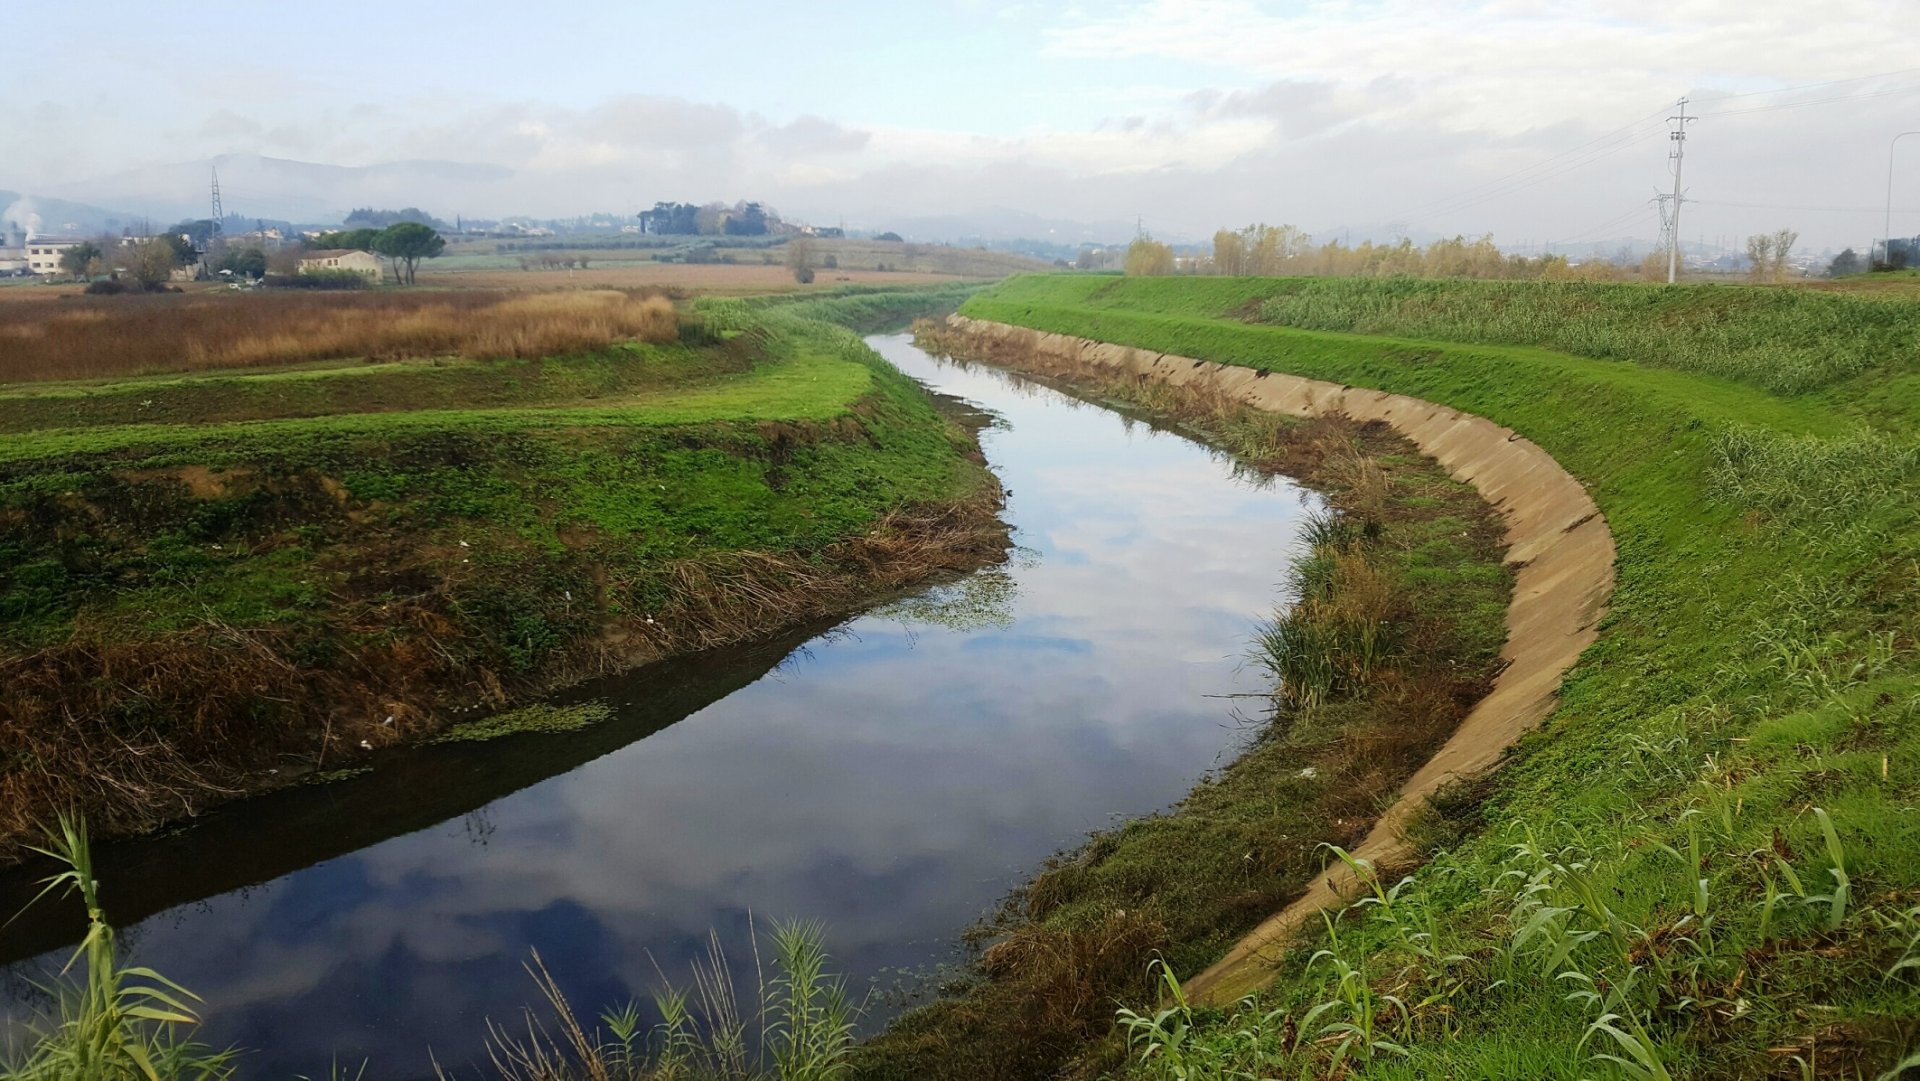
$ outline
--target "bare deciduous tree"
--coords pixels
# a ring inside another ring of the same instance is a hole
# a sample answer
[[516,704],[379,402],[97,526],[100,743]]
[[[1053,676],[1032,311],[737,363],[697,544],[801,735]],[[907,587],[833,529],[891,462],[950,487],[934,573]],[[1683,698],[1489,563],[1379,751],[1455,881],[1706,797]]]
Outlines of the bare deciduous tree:
[[812,237],[800,233],[787,241],[786,264],[793,275],[796,282],[800,284],[809,284],[815,279],[813,270],[815,243]]
[[1746,241],[1746,252],[1751,264],[1749,273],[1753,281],[1765,281],[1771,273],[1773,264],[1772,257],[1775,236],[1768,234],[1757,234],[1748,237]]
[[1217,274],[1229,276],[1244,276],[1247,272],[1247,254],[1243,233],[1223,229],[1216,232],[1213,243],[1213,271]]
[[174,249],[162,239],[153,238],[120,248],[116,264],[144,291],[158,290],[169,281],[176,264]]
[[1787,270],[1787,263],[1798,237],[1796,230],[1782,228],[1773,234],[1772,270],[1772,277],[1775,282],[1785,282]]

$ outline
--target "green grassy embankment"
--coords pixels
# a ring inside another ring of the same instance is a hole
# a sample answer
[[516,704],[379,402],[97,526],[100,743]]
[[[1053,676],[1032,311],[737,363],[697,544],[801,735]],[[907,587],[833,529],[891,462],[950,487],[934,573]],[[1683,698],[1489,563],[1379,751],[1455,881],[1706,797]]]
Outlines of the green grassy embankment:
[[[1476,802],[1457,800],[1427,846],[1434,858],[1408,882],[1287,955],[1259,1000],[1225,1012],[1183,1007],[1130,1028],[1151,1053],[1131,1067],[1140,1076],[1355,1073],[1379,1077],[1804,1076],[1871,1076],[1920,1046],[1920,999],[1912,965],[1920,923],[1920,708],[1920,518],[1916,506],[1915,314],[1879,298],[1723,287],[1671,291],[1635,285],[1017,278],[976,296],[962,310],[973,317],[1421,397],[1489,418],[1533,439],[1590,488],[1618,543],[1618,584],[1599,640],[1565,682],[1561,706]],[[1264,319],[1405,334],[1388,338],[1277,325]],[[1420,336],[1443,331],[1503,342],[1467,345]]]
[[[924,394],[844,329],[781,310],[699,305],[683,316],[680,340],[547,359],[310,365],[253,372],[0,388],[0,783],[0,843],[9,849],[57,808],[85,809],[98,830],[134,830],[439,727],[454,713],[586,674],[765,633],[795,621],[840,612],[930,574],[999,557],[996,489],[969,434],[938,415]],[[929,302],[919,295],[860,303],[912,310]]]

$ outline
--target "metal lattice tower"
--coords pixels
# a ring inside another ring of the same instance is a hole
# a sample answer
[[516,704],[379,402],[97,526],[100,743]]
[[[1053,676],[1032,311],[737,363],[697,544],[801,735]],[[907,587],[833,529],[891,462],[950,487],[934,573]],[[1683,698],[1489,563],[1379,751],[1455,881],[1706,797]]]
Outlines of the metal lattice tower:
[[211,184],[210,203],[211,221],[206,248],[210,254],[218,245],[222,229],[222,220],[224,216],[216,166],[211,171]]

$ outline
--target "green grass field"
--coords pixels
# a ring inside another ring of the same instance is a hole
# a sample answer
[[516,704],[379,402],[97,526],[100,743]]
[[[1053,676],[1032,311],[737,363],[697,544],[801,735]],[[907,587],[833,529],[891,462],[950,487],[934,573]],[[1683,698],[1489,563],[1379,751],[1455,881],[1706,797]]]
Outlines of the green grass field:
[[1920,516],[1916,516],[1915,308],[1876,297],[1776,289],[1395,282],[1032,277],[1013,279],[974,297],[962,311],[979,318],[1423,397],[1495,420],[1538,442],[1590,488],[1618,542],[1618,586],[1600,638],[1565,682],[1561,706],[1477,801],[1459,801],[1428,865],[1292,952],[1260,999],[1225,1012],[1141,1000],[1131,1021],[1138,1077],[1362,1075],[1372,1077],[1874,1077],[1920,1046],[1920,938],[1920,623]]
[[[938,415],[924,393],[824,316],[920,311],[943,295],[832,296],[800,314],[779,306],[695,305],[676,344],[623,343],[601,353],[530,361],[352,363],[0,389],[0,733],[0,842],[16,842],[31,820],[72,799],[110,830],[144,826],[227,787],[253,787],[262,761],[336,756],[437,728],[451,707],[500,700],[574,675],[775,630],[779,623],[857,604],[859,594],[982,557],[981,531],[992,532],[993,488],[968,434]],[[123,800],[102,798],[126,760],[104,749],[154,747],[159,781]],[[949,540],[924,546],[924,567],[889,553],[892,537]]]

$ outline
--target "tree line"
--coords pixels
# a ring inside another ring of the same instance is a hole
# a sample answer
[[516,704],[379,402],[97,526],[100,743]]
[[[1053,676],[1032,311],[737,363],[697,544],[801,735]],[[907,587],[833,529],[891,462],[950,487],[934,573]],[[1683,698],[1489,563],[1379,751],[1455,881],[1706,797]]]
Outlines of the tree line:
[[[1238,276],[1419,277],[1614,281],[1633,278],[1665,281],[1668,257],[1664,250],[1650,253],[1636,261],[1625,249],[1612,260],[1594,258],[1575,263],[1563,255],[1527,256],[1502,252],[1488,234],[1472,239],[1457,235],[1420,246],[1405,238],[1392,243],[1348,245],[1338,240],[1319,244],[1297,226],[1260,224],[1216,231],[1210,251],[1181,258],[1171,246],[1143,233],[1128,246],[1121,263],[1124,274],[1135,276],[1186,274]],[[1798,234],[1789,228],[1748,238],[1747,247],[1751,277],[1757,281],[1785,281]],[[1084,269],[1103,261],[1083,251],[1081,263]],[[1842,253],[1831,272],[1846,273],[1842,266],[1849,253]]]
[[68,247],[60,256],[61,269],[76,281],[106,276],[111,282],[97,291],[117,292],[129,289],[150,292],[164,289],[178,271],[204,262],[207,273],[251,280],[263,279],[271,271],[290,274],[297,270],[302,249],[341,249],[365,251],[386,257],[392,264],[396,281],[414,285],[418,262],[442,254],[446,241],[436,230],[419,222],[403,221],[381,228],[363,228],[322,233],[300,249],[289,249],[271,256],[261,247],[253,244],[217,246],[210,221],[203,219],[179,223],[153,236],[141,238],[105,236]]
[[637,215],[644,233],[661,235],[698,235],[763,236],[782,231],[784,224],[777,212],[757,202],[737,202],[731,206],[717,201],[703,205],[663,201]]
[[446,241],[436,230],[425,224],[411,220],[397,222],[382,228],[362,228],[323,233],[313,240],[313,246],[320,249],[345,249],[371,252],[388,258],[397,281],[410,285],[415,284],[417,265],[421,260],[438,257],[444,250]]

